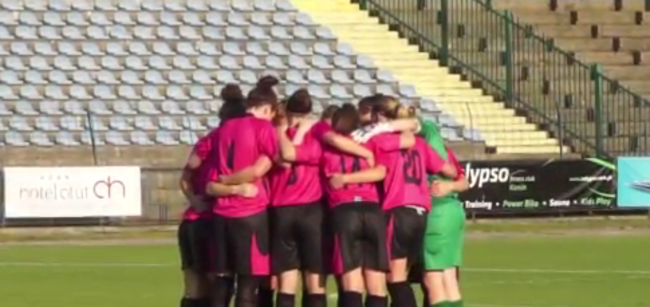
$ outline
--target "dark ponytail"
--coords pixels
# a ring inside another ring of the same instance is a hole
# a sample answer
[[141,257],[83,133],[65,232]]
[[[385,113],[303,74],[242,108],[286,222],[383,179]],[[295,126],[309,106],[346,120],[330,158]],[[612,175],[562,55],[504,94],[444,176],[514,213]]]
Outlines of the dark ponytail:
[[273,87],[279,83],[279,81],[276,77],[270,76],[265,76],[258,80],[255,88],[249,92],[246,101],[246,107],[249,108],[258,107],[266,105],[270,105],[276,110],[278,102],[278,98],[273,88]]
[[223,102],[223,104],[219,111],[218,115],[222,121],[245,114],[246,110],[246,107],[244,103],[244,96],[241,89],[238,85],[234,84],[228,84],[220,91],[220,96]]

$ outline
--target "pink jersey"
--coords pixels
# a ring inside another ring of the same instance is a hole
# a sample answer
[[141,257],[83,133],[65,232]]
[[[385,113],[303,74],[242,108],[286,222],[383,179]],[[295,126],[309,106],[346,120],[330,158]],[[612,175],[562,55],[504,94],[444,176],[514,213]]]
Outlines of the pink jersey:
[[[209,164],[205,162],[212,147],[212,145],[209,135],[199,139],[193,148],[192,154],[198,157],[201,161],[201,163],[198,168],[188,170],[191,174],[190,183],[193,194],[204,197],[206,201],[210,198],[205,194],[205,190],[210,169]],[[201,211],[189,205],[183,215],[183,219],[188,220],[195,220],[201,218],[211,218],[211,210]]]
[[[255,164],[257,159],[264,156],[274,159],[279,152],[276,130],[270,121],[257,118],[248,114],[241,117],[230,119],[222,124],[216,133],[211,137],[213,150],[210,158],[211,167],[216,170],[210,175],[214,181],[218,180],[217,174],[229,175]],[[240,217],[249,216],[263,211],[269,204],[270,198],[265,179],[259,179],[254,183],[258,189],[257,197],[247,198],[239,196],[228,196],[216,198],[214,212],[220,215],[231,217]]]
[[368,142],[375,155],[377,163],[386,166],[387,170],[387,174],[383,184],[383,190],[382,209],[387,210],[406,205],[413,205],[423,207],[430,211],[429,190],[429,185],[427,179],[427,173],[431,174],[439,172],[445,164],[444,160],[435,153],[420,137],[416,137],[416,143],[412,148],[399,150],[394,149],[399,146],[400,135],[395,133],[377,135]]
[[[334,207],[342,204],[354,202],[379,202],[379,198],[376,183],[362,183],[358,184],[347,184],[339,189],[335,189],[326,183],[326,189],[328,196],[330,207]],[[369,165],[365,159],[347,154],[329,146],[325,146],[323,152],[321,163],[324,175],[327,178],[333,174],[342,173],[351,173],[363,170],[368,169]]]
[[328,132],[332,130],[332,129],[331,125],[326,121],[323,120],[319,121],[310,129],[309,134],[316,139],[316,140],[321,141],[323,140],[323,136]]
[[[322,198],[322,190],[320,174],[320,160],[322,152],[320,142],[315,139],[309,132],[304,139],[302,144],[296,147],[296,161],[289,167],[278,166],[273,171],[269,177],[272,198],[271,202],[272,206],[279,206],[303,204],[309,204],[317,201]],[[297,130],[296,128],[292,128],[287,131],[288,138],[293,138]]]

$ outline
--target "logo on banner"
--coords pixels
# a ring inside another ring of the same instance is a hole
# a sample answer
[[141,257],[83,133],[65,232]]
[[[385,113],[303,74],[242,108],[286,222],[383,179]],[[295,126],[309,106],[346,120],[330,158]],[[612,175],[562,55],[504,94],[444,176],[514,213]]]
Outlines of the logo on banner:
[[119,167],[10,167],[4,168],[4,188],[5,213],[7,218],[48,218],[71,217],[114,216],[141,216],[141,176],[139,167]]
[[127,198],[127,188],[123,181],[109,175],[106,178],[88,182],[83,182],[72,180],[68,174],[61,176],[42,176],[39,178],[40,184],[34,186],[34,182],[29,182],[29,186],[23,186],[19,187],[19,195],[21,199],[58,200],[71,200],[75,199],[82,200],[95,198],[100,199]]

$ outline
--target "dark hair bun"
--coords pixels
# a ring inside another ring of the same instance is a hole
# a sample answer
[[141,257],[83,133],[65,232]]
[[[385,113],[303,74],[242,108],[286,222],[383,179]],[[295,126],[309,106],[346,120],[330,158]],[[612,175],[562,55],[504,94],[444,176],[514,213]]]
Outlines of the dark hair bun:
[[256,85],[257,88],[265,90],[269,90],[270,89],[276,85],[279,84],[279,79],[273,76],[269,75],[268,75],[259,79]]
[[228,84],[221,90],[220,95],[221,99],[225,102],[239,101],[239,102],[243,101],[244,98],[243,93],[241,89],[238,85],[234,84],[230,83],[232,84]]

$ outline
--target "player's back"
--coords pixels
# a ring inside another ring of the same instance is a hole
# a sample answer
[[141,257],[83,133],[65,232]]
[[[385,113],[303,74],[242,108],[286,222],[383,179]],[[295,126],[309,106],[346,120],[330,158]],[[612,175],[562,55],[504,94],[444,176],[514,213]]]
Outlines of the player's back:
[[[269,177],[271,192],[272,206],[278,206],[314,203],[322,198],[322,192],[320,168],[320,162],[322,154],[322,149],[319,141],[314,138],[309,132],[305,138],[302,144],[296,147],[296,161],[289,166],[276,166]],[[290,139],[294,137],[297,130],[295,127],[287,130],[287,135]]]
[[[330,208],[345,203],[360,202],[379,202],[377,187],[375,183],[356,183],[354,184],[345,184],[343,187],[336,189],[327,183],[326,187]],[[330,146],[324,146],[321,164],[325,177],[329,177],[334,174],[342,174],[356,172],[371,168],[365,159],[344,153]]]
[[[213,139],[212,165],[220,175],[228,175],[253,165],[259,157],[266,156],[273,159],[277,153],[277,139],[274,128],[270,121],[257,118],[251,115],[247,115],[231,119],[221,125]],[[219,197],[214,208],[215,213],[227,216],[246,216],[262,211],[269,204],[269,194],[262,178],[253,183],[258,187],[258,196],[251,198],[246,198],[239,196],[233,196]]]

